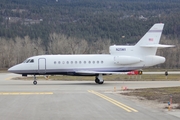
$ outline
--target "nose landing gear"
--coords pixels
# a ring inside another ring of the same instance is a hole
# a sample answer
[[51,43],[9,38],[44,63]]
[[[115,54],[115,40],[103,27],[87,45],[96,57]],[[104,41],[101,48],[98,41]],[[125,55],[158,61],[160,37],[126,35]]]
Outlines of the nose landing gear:
[[34,79],[33,84],[36,85],[37,84],[36,75],[34,75]]

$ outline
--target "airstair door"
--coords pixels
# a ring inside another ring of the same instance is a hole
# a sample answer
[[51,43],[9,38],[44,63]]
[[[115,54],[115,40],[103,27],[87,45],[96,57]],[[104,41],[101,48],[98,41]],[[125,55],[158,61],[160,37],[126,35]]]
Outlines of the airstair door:
[[39,74],[46,74],[46,59],[44,58],[39,58],[38,61],[38,70]]

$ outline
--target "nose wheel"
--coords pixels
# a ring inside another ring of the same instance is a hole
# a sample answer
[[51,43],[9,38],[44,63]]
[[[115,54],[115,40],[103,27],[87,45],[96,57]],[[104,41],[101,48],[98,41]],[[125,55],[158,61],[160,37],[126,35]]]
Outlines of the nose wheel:
[[36,85],[37,84],[36,77],[34,74],[34,79],[33,84]]
[[37,81],[33,81],[33,84],[36,85],[37,83]]

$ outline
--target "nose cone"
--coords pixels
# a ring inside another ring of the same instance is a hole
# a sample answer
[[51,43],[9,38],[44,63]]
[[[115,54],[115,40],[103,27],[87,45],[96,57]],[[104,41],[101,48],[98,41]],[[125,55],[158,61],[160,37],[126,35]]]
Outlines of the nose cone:
[[11,67],[8,69],[8,73],[9,72],[15,73],[12,71],[14,71],[14,67],[15,66]]
[[8,72],[14,73],[18,73],[19,69],[18,65],[16,65],[8,69]]

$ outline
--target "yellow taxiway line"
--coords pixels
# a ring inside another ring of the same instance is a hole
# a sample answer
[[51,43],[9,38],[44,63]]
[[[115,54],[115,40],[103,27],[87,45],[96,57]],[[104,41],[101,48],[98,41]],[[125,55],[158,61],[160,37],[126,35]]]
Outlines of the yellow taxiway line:
[[124,104],[117,101],[102,94],[94,91],[93,90],[89,90],[87,91],[98,96],[106,100],[119,107],[123,109],[128,112],[138,112],[138,111]]
[[0,95],[51,95],[54,93],[52,92],[0,92]]

